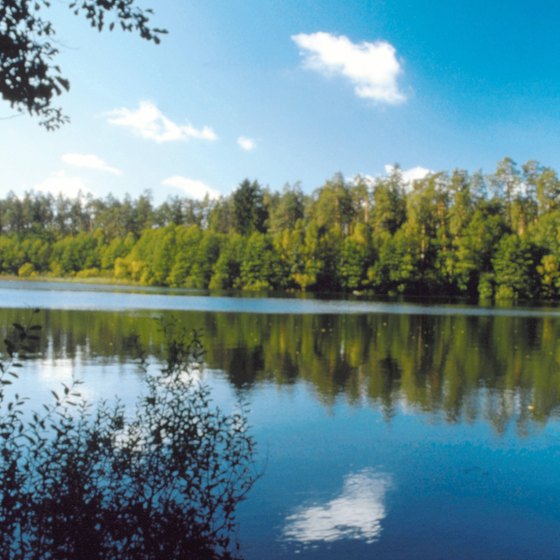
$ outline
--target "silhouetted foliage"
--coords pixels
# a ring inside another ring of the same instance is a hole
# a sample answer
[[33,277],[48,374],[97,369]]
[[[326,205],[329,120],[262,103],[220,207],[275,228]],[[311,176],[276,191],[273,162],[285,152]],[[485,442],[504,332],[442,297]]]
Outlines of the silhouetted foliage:
[[246,415],[242,404],[236,412],[227,415],[212,405],[209,389],[197,379],[201,365],[201,345],[196,333],[190,340],[182,326],[173,321],[164,324],[167,356],[163,369],[153,374],[144,360],[146,391],[139,397],[134,411],[126,410],[121,402],[91,404],[80,395],[78,380],[53,393],[54,400],[39,412],[30,412],[25,398],[7,391],[17,379],[17,370],[38,341],[39,326],[14,324],[13,333],[5,340],[8,358],[0,367],[0,556],[9,559],[228,559],[236,557],[238,547],[232,535],[236,524],[235,509],[256,480],[253,462],[254,442],[248,431]]
[[[1,0],[0,5],[0,94],[14,108],[21,112],[25,112],[41,117],[41,124],[49,130],[56,129],[69,120],[61,108],[52,106],[53,98],[70,89],[69,80],[62,76],[60,67],[54,63],[59,52],[55,40],[56,31],[54,25],[44,14],[50,6],[50,0]],[[152,10],[140,8],[135,0],[74,0],[68,3],[68,7],[75,15],[82,16],[95,28],[101,32],[105,27],[112,31],[116,25],[125,31],[135,31],[144,39],[159,44],[161,35],[167,31],[149,26]]]

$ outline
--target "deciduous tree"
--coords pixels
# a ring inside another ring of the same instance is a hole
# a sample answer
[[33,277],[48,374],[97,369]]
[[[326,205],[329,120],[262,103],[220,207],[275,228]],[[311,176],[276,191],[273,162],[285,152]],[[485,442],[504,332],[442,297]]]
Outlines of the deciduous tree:
[[[54,99],[65,91],[69,91],[70,81],[62,75],[60,67],[56,63],[59,49],[55,40],[56,34],[55,24],[46,13],[50,5],[50,0],[3,0],[0,4],[0,94],[13,108],[20,112],[27,112],[40,118],[40,123],[49,130],[58,128],[69,120],[60,107],[53,106]],[[141,8],[135,0],[72,0],[66,4],[75,15],[83,17],[95,28],[100,31],[107,27],[111,31],[116,25],[123,30],[136,32],[144,39],[158,44],[165,30],[152,27],[150,21],[152,10]]]

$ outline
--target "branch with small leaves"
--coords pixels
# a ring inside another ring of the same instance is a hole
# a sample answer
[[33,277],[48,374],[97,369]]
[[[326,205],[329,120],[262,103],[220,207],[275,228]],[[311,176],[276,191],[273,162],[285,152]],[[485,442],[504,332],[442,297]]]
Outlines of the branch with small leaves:
[[[54,44],[56,33],[53,23],[42,15],[50,6],[49,0],[1,0],[0,5],[0,94],[13,108],[20,112],[27,112],[41,119],[40,123],[48,130],[55,130],[70,120],[59,107],[53,106],[54,99],[70,88],[69,80],[62,76],[60,67],[55,63],[59,50]],[[126,32],[136,32],[142,39],[158,44],[166,30],[151,26],[150,21],[154,11],[147,9],[143,9],[137,6],[136,0],[80,0],[69,3],[68,7],[76,15],[85,18],[93,27],[101,32],[107,27],[111,32],[117,26]]]
[[[249,433],[246,408],[241,402],[237,411],[227,415],[212,404],[209,388],[198,381],[202,356],[202,347],[198,333],[191,335],[175,320],[162,326],[167,339],[167,360],[154,374],[144,353],[140,352],[140,363],[145,375],[146,391],[139,398],[132,415],[119,400],[92,405],[76,391],[78,381],[53,392],[54,402],[44,405],[41,413],[25,411],[27,400],[17,395],[8,401],[0,385],[0,548],[7,558],[79,558],[127,560],[146,558],[225,560],[237,558],[238,547],[233,537],[236,525],[235,510],[258,478],[254,468],[254,442]],[[0,381],[8,371],[17,380],[12,368],[37,348],[39,326],[15,324],[5,342],[9,359],[1,368]],[[138,339],[131,334],[129,343],[136,346]]]

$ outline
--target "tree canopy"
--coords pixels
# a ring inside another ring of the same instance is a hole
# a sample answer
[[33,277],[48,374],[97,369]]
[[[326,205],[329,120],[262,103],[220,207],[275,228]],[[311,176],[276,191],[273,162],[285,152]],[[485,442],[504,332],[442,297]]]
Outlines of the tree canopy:
[[[58,128],[69,120],[61,108],[53,105],[56,97],[69,90],[70,84],[69,80],[63,76],[61,68],[55,63],[59,50],[55,43],[56,30],[54,25],[45,13],[50,6],[50,0],[0,0],[0,94],[15,109],[20,112],[26,112],[41,119],[40,123],[50,131]],[[120,27],[123,31],[137,32],[141,38],[158,44],[165,30],[152,27],[149,21],[153,10],[140,8],[135,0],[75,0],[67,3],[68,8],[76,15],[84,18],[95,28],[100,31],[107,28],[111,31],[116,27]]]
[[73,198],[36,193],[0,198],[0,274],[72,276],[103,276],[120,281],[187,288],[369,292],[394,295],[435,295],[490,299],[560,299],[560,180],[554,170],[531,161],[520,167],[508,158],[498,164],[496,172],[486,175],[458,170],[434,173],[409,183],[397,169],[390,176],[369,180],[335,176],[309,195],[302,192],[298,185],[274,192],[255,181],[243,180],[234,192],[217,200],[174,197],[155,207],[148,192],[137,197],[95,199],[91,196]]

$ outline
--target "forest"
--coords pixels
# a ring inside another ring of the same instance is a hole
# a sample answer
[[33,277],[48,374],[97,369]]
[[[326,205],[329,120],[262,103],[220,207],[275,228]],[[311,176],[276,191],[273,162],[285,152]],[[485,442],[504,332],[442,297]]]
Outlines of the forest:
[[136,198],[97,197],[79,194],[72,198],[31,191],[19,197],[11,191],[0,203],[0,274],[27,278],[41,276],[105,279],[147,285],[219,290],[349,292],[395,295],[425,295],[458,296],[482,300],[552,300],[560,297],[560,181],[556,171],[533,160],[521,165],[505,157],[491,174],[461,170],[434,173],[408,183],[397,165],[387,177],[346,179],[339,173],[308,195],[296,183],[275,191],[255,180],[244,179],[231,194],[217,199],[195,200],[174,195],[156,206],[149,190]]

